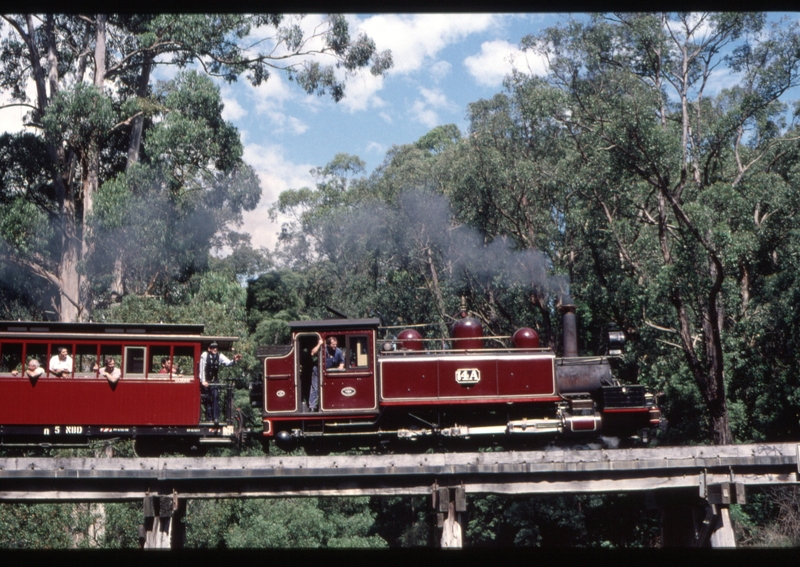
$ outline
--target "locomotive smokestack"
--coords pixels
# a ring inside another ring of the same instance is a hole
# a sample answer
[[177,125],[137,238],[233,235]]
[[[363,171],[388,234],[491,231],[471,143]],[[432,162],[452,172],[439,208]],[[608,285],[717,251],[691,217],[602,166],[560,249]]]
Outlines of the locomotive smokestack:
[[559,308],[562,312],[563,346],[563,358],[578,357],[577,335],[576,312],[576,305],[572,304],[564,304]]

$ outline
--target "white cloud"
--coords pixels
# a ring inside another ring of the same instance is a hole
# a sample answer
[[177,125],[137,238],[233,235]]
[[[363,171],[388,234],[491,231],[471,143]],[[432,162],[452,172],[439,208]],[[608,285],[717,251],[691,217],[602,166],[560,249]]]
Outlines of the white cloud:
[[345,89],[345,98],[341,100],[338,104],[351,112],[384,107],[386,103],[377,93],[383,88],[384,82],[384,77],[380,76],[374,76],[367,72],[362,71],[356,75],[348,78]]
[[379,51],[391,49],[395,66],[391,70],[391,74],[407,74],[418,70],[447,46],[462,40],[470,34],[482,32],[499,23],[503,15],[481,14],[438,14],[392,15],[381,14],[369,17],[361,23],[361,28],[374,40]]
[[[450,69],[450,64],[444,61],[435,61],[437,54],[448,46],[461,41],[471,34],[483,32],[502,23],[508,16],[487,14],[439,14],[393,15],[382,14],[362,19],[355,15],[347,16],[352,38],[363,32],[375,40],[377,51],[392,50],[394,65],[389,72],[391,77],[409,74],[428,66],[436,81],[446,76]],[[353,76],[347,77],[346,96],[338,105],[352,113],[384,107],[386,103],[378,94],[384,87],[384,77],[375,77],[365,69],[361,69]],[[257,103],[257,111],[268,116],[275,116],[265,107],[276,106],[294,96],[303,96],[295,85],[288,85],[280,73],[275,71],[270,78],[265,89],[257,88],[262,101]],[[324,27],[324,15],[310,15],[300,19],[296,16],[287,16],[282,24],[297,23],[308,38]],[[275,46],[273,28],[263,27],[253,31],[251,38],[254,42],[263,41],[253,47],[252,51],[265,51]],[[329,55],[308,55],[301,59],[316,60],[323,64],[334,63],[333,57]],[[316,97],[303,97],[308,99],[305,103],[317,109],[328,101],[322,101]],[[322,48],[322,39],[316,37],[305,48]],[[286,53],[279,48],[274,54],[279,55]],[[340,78],[344,78],[343,71],[338,69]]]
[[448,62],[443,60],[437,62],[431,66],[429,73],[433,80],[437,83],[450,74],[453,66]]
[[366,147],[366,151],[369,153],[384,155],[388,149],[386,145],[378,142],[370,141]]
[[504,40],[495,40],[482,43],[480,53],[466,58],[463,63],[477,83],[484,86],[496,87],[502,84],[503,79],[515,69],[526,71],[535,75],[544,75],[546,71],[546,63],[544,59],[533,53],[520,51],[518,47]]
[[[312,113],[316,110],[314,101],[307,100],[317,97],[308,97],[301,91],[292,88],[281,74],[273,74],[267,82],[255,87],[251,85],[242,85],[244,93],[243,107],[254,109],[256,114],[261,117],[256,127],[264,127],[263,118],[267,120],[272,131],[277,134],[289,133],[297,135],[306,132],[310,126],[304,121],[290,114],[286,107],[287,102],[298,100]],[[252,119],[247,125],[256,125]]]
[[277,242],[277,235],[280,229],[280,218],[277,224],[270,221],[268,211],[281,192],[288,189],[313,186],[314,180],[309,172],[313,166],[308,164],[294,164],[285,157],[282,147],[275,145],[266,146],[255,144],[246,144],[244,151],[244,161],[254,168],[261,182],[262,196],[259,205],[254,211],[246,212],[243,216],[244,225],[239,229],[250,234],[253,247],[257,248],[262,247],[273,248]]
[[[26,106],[8,106],[10,107],[0,109],[0,132],[8,132],[33,131],[32,129],[24,126],[24,116],[33,109]],[[25,93],[28,98],[28,104],[36,105],[37,96],[35,82],[30,78],[26,85]],[[0,107],[11,104],[18,104],[20,101],[13,100],[8,92],[4,91],[0,93]]]
[[391,124],[393,123],[393,118],[388,113],[384,112],[380,112],[378,115],[381,119],[385,121],[386,123]]
[[223,97],[223,101],[224,107],[222,113],[222,117],[227,121],[233,121],[238,120],[247,115],[247,111],[238,103],[236,99],[232,98]]
[[420,86],[419,90],[422,97],[415,100],[411,107],[410,112],[414,119],[429,128],[439,125],[439,116],[438,111],[443,111],[450,112],[457,109],[457,105],[450,101],[440,89],[428,89]]

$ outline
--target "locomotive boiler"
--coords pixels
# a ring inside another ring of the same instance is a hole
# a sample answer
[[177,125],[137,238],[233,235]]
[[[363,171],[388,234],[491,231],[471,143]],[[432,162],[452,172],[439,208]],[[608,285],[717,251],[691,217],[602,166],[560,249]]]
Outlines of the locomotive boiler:
[[[369,437],[376,443],[393,439],[417,440],[423,438],[472,439],[482,436],[506,439],[552,435],[642,437],[662,420],[654,396],[641,385],[621,385],[612,374],[612,360],[620,354],[624,338],[619,331],[609,337],[609,351],[602,356],[578,357],[575,305],[562,307],[563,356],[540,346],[538,334],[531,328],[517,329],[506,346],[485,335],[481,323],[464,311],[452,326],[449,338],[426,340],[414,327],[382,339],[379,319],[334,319],[290,322],[291,345],[260,347],[257,354],[263,361],[263,382],[251,384],[251,403],[262,411],[263,441],[273,440],[287,450],[302,440]],[[317,344],[328,350],[333,337],[344,362],[330,367],[323,361],[335,351],[317,352]],[[318,408],[308,407],[313,381],[319,380]]]

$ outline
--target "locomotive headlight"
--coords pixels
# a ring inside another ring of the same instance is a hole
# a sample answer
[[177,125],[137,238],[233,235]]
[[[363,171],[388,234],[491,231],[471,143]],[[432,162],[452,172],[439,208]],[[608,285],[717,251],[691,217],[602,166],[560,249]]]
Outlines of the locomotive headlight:
[[620,330],[608,330],[608,352],[609,356],[621,356],[626,341],[624,332]]

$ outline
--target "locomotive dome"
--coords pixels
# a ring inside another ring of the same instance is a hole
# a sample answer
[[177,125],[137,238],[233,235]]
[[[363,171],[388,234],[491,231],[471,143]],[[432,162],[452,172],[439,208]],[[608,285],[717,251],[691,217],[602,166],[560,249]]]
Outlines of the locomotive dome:
[[517,330],[512,337],[512,343],[517,348],[539,348],[539,336],[536,331],[528,327],[524,327]]
[[405,329],[398,334],[397,338],[402,349],[414,351],[420,351],[424,350],[423,347],[422,337],[420,333],[414,329]]
[[462,318],[458,320],[452,325],[451,334],[452,338],[457,339],[454,348],[459,349],[483,349],[483,328],[481,323],[475,318],[466,316],[466,312],[462,312]]

